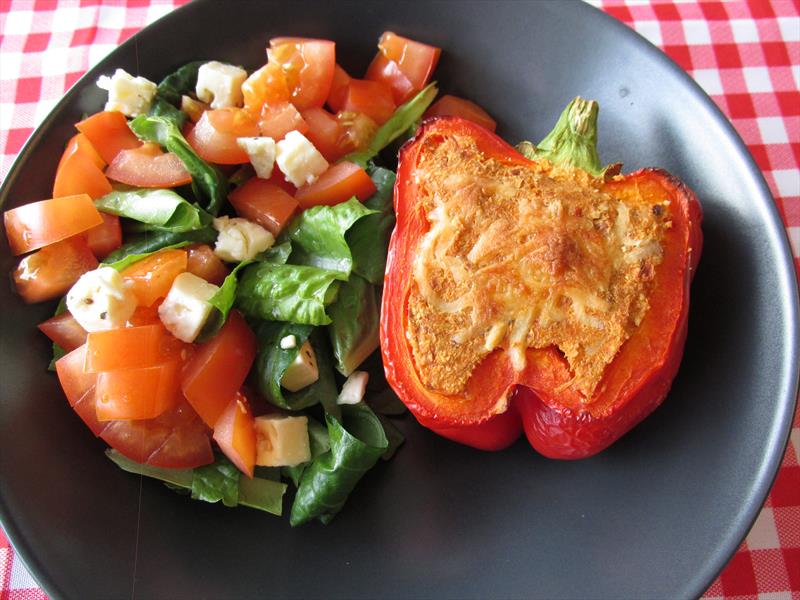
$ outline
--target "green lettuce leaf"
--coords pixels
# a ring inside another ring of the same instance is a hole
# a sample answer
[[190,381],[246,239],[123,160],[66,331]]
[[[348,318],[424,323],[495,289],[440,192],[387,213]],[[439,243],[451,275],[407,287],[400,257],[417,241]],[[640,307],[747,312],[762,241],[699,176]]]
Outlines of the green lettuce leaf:
[[343,160],[354,162],[363,168],[367,167],[368,163],[393,141],[409,130],[415,123],[419,121],[424,113],[436,97],[438,90],[435,83],[430,83],[413,98],[396,109],[392,116],[379,128],[366,148],[347,155]]
[[103,212],[131,219],[145,224],[154,229],[179,233],[201,229],[211,223],[212,217],[200,208],[191,204],[172,190],[164,189],[139,189],[130,191],[114,191],[94,201],[96,208]]
[[161,98],[175,106],[180,106],[181,102],[181,96],[185,94],[187,95],[195,93],[199,68],[208,61],[194,61],[186,64],[164,78],[157,86],[157,96]]
[[365,404],[343,406],[341,421],[330,415],[325,415],[330,441],[330,450],[314,459],[304,471],[290,512],[290,524],[295,527],[318,517],[325,525],[341,510],[347,498],[363,475],[373,467],[389,446],[383,427],[379,419]]
[[[147,232],[135,237],[124,244],[105,258],[105,263],[120,270],[126,266],[160,249],[178,247],[194,243],[202,243],[213,244],[217,237],[217,231],[210,227],[206,227],[198,230],[186,232],[175,232],[169,231]],[[125,259],[128,263],[121,263]]]
[[336,301],[327,309],[332,321],[328,330],[337,370],[345,376],[349,375],[371,354],[376,350],[379,344],[379,311],[375,287],[354,273],[348,281],[340,283]]
[[259,262],[265,262],[278,265],[286,264],[292,251],[291,244],[288,240],[281,243],[273,245],[273,246],[257,255],[255,260]]
[[175,153],[183,163],[192,178],[192,185],[196,195],[210,214],[216,215],[227,198],[227,181],[223,174],[215,167],[201,159],[194,151],[183,136],[179,127],[175,121],[165,116],[140,115],[128,123],[130,128],[141,140],[158,143],[169,151]]
[[345,234],[359,220],[376,212],[365,207],[357,198],[354,197],[347,201],[333,206],[318,206],[305,210],[289,227],[286,236],[292,243],[293,250],[290,260],[293,264],[297,264],[315,267],[337,273],[337,279],[347,280],[352,268],[353,260],[350,249],[345,239]]
[[[310,326],[281,322],[264,322],[257,329],[258,351],[255,363],[255,373],[258,389],[266,400],[279,407],[291,410],[300,410],[321,403],[327,407],[335,407],[338,393],[330,357],[322,336]],[[302,345],[309,339],[314,350],[319,371],[319,379],[312,384],[295,392],[289,391],[281,387],[280,383],[287,368],[296,358]],[[289,335],[294,335],[297,343],[294,348],[284,349],[280,348],[280,340]]]
[[393,206],[393,190],[396,176],[394,172],[380,167],[373,167],[368,170],[377,190],[375,194],[364,202],[364,206],[377,212],[357,221],[346,233],[345,237],[353,258],[353,271],[375,285],[382,285],[384,277],[389,240],[395,221]]
[[292,480],[293,484],[298,487],[303,473],[307,466],[316,458],[330,449],[330,441],[327,428],[314,419],[309,417],[308,420],[308,431],[311,455],[311,461],[291,467],[285,467],[281,468],[281,473]]
[[303,265],[279,265],[261,262],[251,265],[244,269],[237,290],[236,305],[246,314],[251,317],[274,321],[286,321],[299,324],[318,325],[328,325],[331,321],[325,311],[325,307],[335,300],[337,290],[336,279],[340,276],[335,272]]
[[226,507],[236,507],[239,501],[239,488],[240,472],[234,465],[227,460],[221,458],[212,464],[194,469],[192,478],[191,491],[192,499],[214,503],[221,500]]
[[212,310],[196,342],[201,343],[210,340],[222,328],[226,321],[230,311],[233,307],[238,286],[238,272],[254,261],[248,260],[240,263],[227,275],[219,289],[208,301],[212,305]]

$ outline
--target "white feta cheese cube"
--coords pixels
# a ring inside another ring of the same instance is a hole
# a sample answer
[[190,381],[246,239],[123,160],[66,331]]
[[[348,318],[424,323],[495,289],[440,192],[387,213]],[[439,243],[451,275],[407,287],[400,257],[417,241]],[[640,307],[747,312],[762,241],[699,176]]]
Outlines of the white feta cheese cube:
[[118,271],[111,267],[101,267],[83,274],[67,293],[66,304],[69,311],[80,325],[88,332],[103,330],[124,326],[137,307],[137,299]]
[[212,305],[208,302],[220,288],[191,273],[183,272],[176,277],[166,297],[158,309],[159,318],[170,333],[184,342],[191,343],[197,338],[211,313]]
[[105,106],[105,111],[117,111],[129,117],[134,117],[148,112],[157,90],[156,84],[140,76],[134,77],[122,69],[117,69],[112,77],[102,76],[98,79],[97,84],[101,89],[108,91],[108,100]]
[[196,89],[197,98],[203,102],[210,104],[212,109],[241,106],[243,102],[242,85],[247,77],[247,71],[238,67],[216,61],[212,61],[199,66]]
[[284,337],[280,341],[280,349],[288,349],[295,348],[297,340],[295,335],[289,335]]
[[311,454],[308,430],[308,419],[304,416],[267,415],[254,418],[254,425],[256,436],[256,465],[273,467],[284,466],[294,466],[311,460]]
[[269,137],[241,137],[237,139],[237,145],[247,153],[250,161],[253,166],[258,177],[264,179],[269,179],[272,174],[275,162],[276,148],[276,144],[273,138]]
[[253,222],[243,218],[230,218],[226,216],[213,219],[213,226],[219,233],[215,246],[214,253],[223,260],[230,262],[239,262],[252,259],[258,254],[272,246],[274,242],[274,236],[264,228]]
[[366,390],[369,374],[363,371],[354,371],[346,380],[343,385],[342,389],[337,399],[337,404],[341,405],[348,404],[357,404],[363,400]]
[[297,187],[313,183],[329,166],[328,162],[309,140],[299,131],[294,130],[286,134],[284,138],[276,144],[276,162],[279,168],[290,182]]
[[281,385],[288,390],[294,392],[304,388],[313,383],[319,379],[319,372],[314,351],[309,341],[306,341],[300,348],[296,358],[285,370],[281,380]]

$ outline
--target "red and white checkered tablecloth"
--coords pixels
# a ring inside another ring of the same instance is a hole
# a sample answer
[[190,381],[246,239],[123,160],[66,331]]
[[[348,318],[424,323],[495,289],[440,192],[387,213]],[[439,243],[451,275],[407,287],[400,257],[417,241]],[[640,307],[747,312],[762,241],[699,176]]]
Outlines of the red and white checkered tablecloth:
[[[800,35],[800,5],[794,0],[754,0],[747,2],[687,1],[645,3],[638,0],[590,0],[643,35],[689,72],[730,118],[766,177],[786,226],[798,271],[800,267]],[[65,92],[86,71],[121,42],[187,0],[0,0],[0,179],[4,178],[25,141]],[[800,418],[796,415],[789,446],[773,489],[759,517],[742,546],[706,594],[707,598],[760,598],[800,600]],[[0,600],[38,599],[47,597],[24,567],[0,529]]]

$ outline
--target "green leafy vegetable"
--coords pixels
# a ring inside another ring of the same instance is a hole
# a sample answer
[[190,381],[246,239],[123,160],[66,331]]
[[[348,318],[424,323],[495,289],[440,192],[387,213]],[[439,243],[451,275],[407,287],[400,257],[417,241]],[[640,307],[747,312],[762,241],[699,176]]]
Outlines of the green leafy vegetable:
[[[327,428],[314,419],[309,417],[308,420],[308,431],[311,455],[311,461],[326,452],[330,449],[330,441]],[[282,467],[281,472],[291,479],[296,488],[298,487],[303,472],[310,462],[290,467]]]
[[261,262],[251,265],[244,269],[238,286],[236,304],[243,312],[252,317],[268,320],[314,325],[328,325],[331,321],[324,308],[335,300],[337,289],[336,280],[339,275],[335,272],[303,265],[279,265]]
[[292,243],[293,251],[290,259],[291,263],[316,267],[337,273],[337,279],[347,280],[353,266],[353,258],[344,235],[359,220],[376,212],[365,207],[357,198],[354,197],[347,201],[333,206],[318,206],[305,210],[290,226],[286,236]]
[[379,344],[379,312],[375,287],[354,273],[348,282],[341,282],[336,300],[328,309],[332,321],[328,331],[336,363],[336,369],[345,376],[349,375],[371,354],[376,350]]
[[376,193],[365,202],[364,206],[377,212],[357,221],[346,233],[345,237],[353,258],[353,271],[374,285],[381,285],[384,277],[389,240],[395,221],[393,206],[393,190],[396,176],[394,172],[380,167],[373,167],[369,169],[371,177],[377,189]]
[[278,265],[285,264],[288,260],[292,250],[290,241],[286,241],[273,246],[257,255],[255,260],[259,262],[265,262]]
[[254,261],[243,261],[236,266],[226,277],[219,289],[208,301],[211,305],[213,309],[202,330],[196,341],[201,343],[209,340],[220,330],[227,320],[228,315],[234,304],[238,283],[238,271],[252,263]]
[[191,204],[172,190],[164,189],[139,189],[128,191],[113,191],[95,201],[95,206],[103,212],[132,219],[146,224],[155,229],[180,233],[189,231],[193,231],[206,227],[211,223],[212,217],[200,208]]
[[181,106],[181,95],[193,93],[196,88],[199,68],[208,61],[193,61],[184,65],[163,79],[157,86],[157,96],[176,106]]
[[226,459],[219,458],[215,463],[194,469],[191,487],[191,495],[192,499],[214,503],[221,500],[225,506],[232,507],[237,506],[239,499],[239,487],[240,473],[238,469]]
[[363,168],[367,167],[368,162],[393,141],[404,133],[415,123],[419,120],[435,98],[438,91],[435,83],[431,83],[422,90],[413,98],[396,109],[392,116],[378,129],[366,149],[349,154],[342,159],[358,164]]
[[343,406],[341,421],[330,415],[325,415],[330,441],[330,450],[314,459],[303,473],[291,511],[290,522],[293,527],[317,518],[327,524],[341,509],[347,498],[361,478],[387,450],[389,444],[380,420],[367,406],[363,404]]
[[180,130],[185,123],[188,117],[186,113],[172,105],[157,94],[148,113],[148,116],[162,118],[171,122]]
[[406,406],[400,400],[391,388],[388,386],[382,390],[377,392],[368,392],[366,401],[373,410],[379,414],[391,416],[398,416],[404,414],[407,410]]
[[[321,403],[327,407],[335,407],[338,394],[330,357],[321,335],[314,334],[312,326],[280,322],[265,322],[260,325],[257,332],[258,352],[255,364],[255,371],[259,390],[266,400],[279,407],[291,410],[299,410]],[[285,390],[280,383],[286,370],[298,355],[300,348],[309,338],[316,356],[319,378],[315,383],[295,392]],[[282,338],[293,334],[297,340],[294,348],[282,349],[279,344]]]
[[[61,358],[67,354],[67,351],[57,343],[53,342],[52,345],[52,352],[53,354],[50,362],[48,366],[48,371],[56,371],[55,363]],[[54,316],[59,316],[67,311],[66,302],[66,298],[62,296],[57,306]]]
[[381,414],[378,414],[379,419],[384,429],[388,442],[388,447],[381,457],[383,460],[387,461],[391,459],[399,448],[405,441],[405,437],[390,419]]
[[[173,232],[169,231],[147,232],[127,242],[105,258],[105,263],[115,267],[119,270],[151,253],[164,248],[178,247],[193,243],[204,243],[213,244],[217,237],[217,231],[210,227],[206,227],[195,231],[185,232]],[[124,264],[120,261],[126,260],[130,261]]]
[[141,140],[158,143],[169,151],[175,153],[183,163],[192,178],[193,189],[200,200],[204,203],[206,210],[212,214],[216,215],[227,197],[227,182],[223,174],[215,167],[207,163],[198,156],[185,139],[175,121],[163,116],[140,115],[128,123],[130,128]]

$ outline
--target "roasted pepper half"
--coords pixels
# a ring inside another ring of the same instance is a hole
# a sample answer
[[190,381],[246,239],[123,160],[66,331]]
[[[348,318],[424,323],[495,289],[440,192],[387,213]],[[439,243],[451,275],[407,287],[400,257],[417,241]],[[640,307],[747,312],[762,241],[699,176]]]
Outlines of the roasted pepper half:
[[619,176],[619,165],[602,168],[596,150],[597,103],[577,98],[565,109],[553,131],[537,146],[524,142],[516,149],[492,133],[466,120],[448,117],[426,120],[400,153],[394,200],[397,222],[389,249],[381,316],[381,347],[388,381],[420,423],[443,436],[480,449],[495,450],[508,446],[524,431],[532,447],[548,457],[567,459],[584,458],[603,450],[653,411],[666,396],[681,360],[687,329],[690,284],[702,249],[701,208],[691,190],[663,170],[650,168]]

